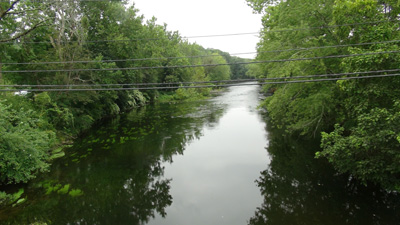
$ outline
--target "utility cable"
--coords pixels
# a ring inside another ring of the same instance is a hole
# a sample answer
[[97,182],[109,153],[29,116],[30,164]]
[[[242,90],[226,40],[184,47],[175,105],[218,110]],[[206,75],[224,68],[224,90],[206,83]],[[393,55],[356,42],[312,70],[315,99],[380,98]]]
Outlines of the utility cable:
[[287,62],[302,61],[311,60],[324,59],[345,58],[350,57],[365,56],[385,54],[400,53],[400,49],[395,51],[389,51],[375,52],[354,54],[344,55],[336,55],[316,57],[300,58],[289,59],[256,61],[248,62],[227,63],[217,64],[210,64],[188,65],[164,66],[142,67],[113,68],[109,68],[97,69],[93,68],[85,69],[61,69],[39,70],[3,70],[2,73],[32,73],[55,72],[67,72],[90,71],[117,71],[134,70],[157,69],[170,69],[185,68],[208,67],[222,66],[235,65],[240,65],[257,64],[266,63]]
[[[342,24],[325,26],[313,27],[297,28],[287,29],[273,30],[269,30],[257,32],[238,33],[224,34],[202,35],[196,36],[192,36],[180,37],[178,38],[186,39],[205,38],[222,37],[231,36],[250,35],[267,33],[276,32],[282,32],[299,31],[304,30],[325,29],[334,28],[348,26],[355,26],[373,24],[393,22],[400,22],[397,20],[383,20],[379,21],[375,21],[358,23]],[[145,41],[162,40],[167,38],[165,37],[163,38],[137,38],[133,39],[107,40],[83,41],[81,42],[86,44],[88,43],[92,43],[115,42],[122,42],[141,41]],[[0,44],[51,44],[51,41],[25,42],[20,42],[8,41],[6,42],[0,42]],[[76,43],[80,41],[61,41],[61,43]]]
[[398,74],[375,75],[367,76],[347,77],[339,78],[328,78],[324,79],[306,80],[284,81],[266,82],[258,83],[254,82],[248,83],[221,84],[215,85],[203,85],[191,86],[169,87],[142,87],[120,88],[104,88],[82,89],[0,89],[0,92],[16,92],[20,91],[39,92],[49,92],[60,91],[58,92],[67,91],[65,92],[72,91],[111,91],[134,90],[152,90],[171,89],[186,88],[184,89],[195,88],[202,88],[225,87],[240,86],[255,85],[278,84],[282,84],[305,83],[318,82],[335,81],[344,80],[359,79],[378,78],[387,77],[391,77],[400,76],[400,73]]
[[390,22],[399,22],[399,20],[395,19],[391,19],[393,20],[384,20],[367,22],[355,23],[343,24],[333,25],[314,27],[298,28],[286,29],[261,31],[261,33],[280,32],[296,31],[307,30],[322,29],[335,28],[347,26],[356,26],[361,25],[374,24]]
[[[99,63],[120,62],[124,62],[145,61],[155,60],[162,61],[160,60],[178,59],[189,59],[196,58],[217,57],[224,57],[221,55],[200,55],[198,56],[192,56],[172,57],[167,57],[147,58],[120,59],[102,60],[97,61],[93,60],[83,60],[71,61],[67,61],[61,62],[63,61],[42,62],[33,62],[13,63],[0,63],[0,64],[7,65],[30,65],[61,64],[65,64],[86,63]],[[248,52],[246,53],[236,53],[230,54],[231,56],[236,55],[256,54],[258,52]]]
[[396,72],[400,71],[400,69],[391,69],[387,70],[368,71],[360,72],[337,73],[333,74],[323,74],[303,76],[281,77],[274,77],[253,79],[248,79],[226,80],[213,81],[183,82],[157,83],[131,83],[109,84],[70,84],[38,85],[0,85],[0,88],[5,87],[19,87],[17,88],[24,87],[102,87],[125,86],[149,86],[180,85],[197,84],[220,83],[230,83],[253,82],[257,82],[275,80],[283,80],[302,79],[309,78],[326,77],[345,76],[366,74]]
[[[220,55],[200,55],[198,56],[192,56],[172,57],[168,57],[146,58],[121,59],[101,60],[97,61],[93,60],[87,60],[67,61],[61,62],[63,61],[35,62],[25,62],[17,63],[19,62],[11,63],[0,63],[4,65],[32,65],[55,64],[64,64],[87,63],[97,63],[102,62],[100,63],[119,62],[126,62],[158,60],[181,59],[203,58],[210,57],[224,57]],[[385,44],[396,43],[400,42],[400,40],[391,40],[389,41],[369,42],[363,43],[347,44],[337,45],[325,46],[321,46],[305,48],[300,48],[284,49],[278,50],[262,51],[256,52],[236,53],[230,54],[231,56],[240,55],[252,54],[259,53],[257,54],[264,53],[275,53],[291,51],[303,51],[333,48],[352,47],[356,46],[360,46],[380,44]]]

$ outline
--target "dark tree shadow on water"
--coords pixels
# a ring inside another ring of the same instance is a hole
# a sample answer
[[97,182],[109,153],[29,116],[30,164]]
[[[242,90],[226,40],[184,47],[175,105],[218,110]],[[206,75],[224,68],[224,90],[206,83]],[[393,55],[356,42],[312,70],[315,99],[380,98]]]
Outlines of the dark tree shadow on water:
[[250,219],[249,224],[254,225],[331,225],[348,224],[354,225],[358,224],[369,225],[395,225],[400,223],[400,197],[398,193],[388,192],[372,184],[363,185],[349,175],[339,174],[323,159],[315,159],[315,152],[319,150],[319,141],[309,141],[296,139],[289,137],[279,130],[269,129],[269,145],[267,149],[271,157],[271,163],[268,169],[262,172],[260,177],[256,182],[264,198],[262,205],[258,207],[254,216]]
[[184,154],[185,147],[188,143],[201,136],[203,128],[212,124],[217,123],[224,112],[223,108],[213,107],[206,102],[196,104],[157,105],[137,110],[99,125],[89,131],[70,148],[66,151],[67,155],[54,163],[50,172],[43,175],[26,186],[23,196],[28,200],[24,203],[13,207],[0,209],[0,224],[125,224],[146,224],[158,214],[166,217],[166,208],[171,205],[173,200],[170,191],[170,179],[164,177],[164,163],[171,163],[174,155]]

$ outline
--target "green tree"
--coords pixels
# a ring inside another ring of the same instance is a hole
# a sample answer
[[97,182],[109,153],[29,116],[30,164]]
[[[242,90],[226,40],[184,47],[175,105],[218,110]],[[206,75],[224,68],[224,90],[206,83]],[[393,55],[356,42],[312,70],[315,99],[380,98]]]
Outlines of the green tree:
[[371,184],[364,186],[350,174],[340,174],[324,159],[314,159],[314,152],[319,149],[319,140],[303,140],[285,133],[281,130],[275,129],[267,125],[269,136],[269,144],[267,148],[271,161],[267,169],[262,172],[256,183],[260,190],[264,200],[261,206],[257,208],[254,216],[249,220],[249,224],[257,225],[305,224],[309,225],[366,224],[395,224],[397,219],[398,211],[396,207],[398,200],[397,192],[387,192],[378,186]]
[[[190,44],[175,31],[168,31],[167,25],[158,25],[155,18],[145,22],[135,6],[127,7],[127,1],[25,1],[16,0],[0,2],[0,83],[23,85],[71,85],[67,88],[74,88],[73,85],[87,85],[83,89],[98,89],[103,87],[97,85],[112,85],[117,88],[130,87],[135,83],[156,83],[225,80],[230,79],[232,69],[228,66],[200,67],[185,67],[189,65],[216,64],[226,64],[230,58],[229,54],[219,51],[210,57],[203,57],[213,52],[195,44]],[[198,98],[209,93],[209,89],[180,90],[178,84],[168,91],[100,91],[96,90],[78,91],[55,91],[30,93],[18,102],[30,102],[29,110],[25,110],[25,117],[16,112],[17,107],[8,108],[7,104],[3,103],[5,114],[24,120],[32,120],[29,127],[14,124],[11,119],[3,121],[3,125],[12,128],[15,135],[9,134],[1,138],[7,138],[6,142],[26,143],[18,139],[27,135],[26,140],[32,140],[37,136],[37,140],[31,143],[35,146],[28,147],[36,154],[31,166],[32,177],[27,173],[4,175],[3,181],[7,179],[17,182],[26,181],[34,176],[32,171],[45,170],[47,163],[42,162],[46,157],[45,149],[51,147],[45,144],[39,146],[45,139],[43,131],[56,131],[60,138],[75,137],[81,132],[89,128],[95,121],[147,103],[166,93],[173,95],[172,100],[181,100]],[[9,160],[17,162],[26,160],[25,156],[16,154],[15,159],[9,156],[0,159],[5,172],[12,170],[7,167]],[[10,151],[21,146],[4,144],[2,151]],[[127,69],[139,67],[162,67],[155,69]],[[28,73],[18,73],[24,70],[33,71]],[[56,72],[47,70],[62,70]],[[32,133],[37,130],[36,136]],[[18,132],[23,132],[19,137]]]
[[[326,83],[296,84],[267,86],[266,89],[276,89],[275,94],[263,103],[277,126],[286,128],[288,132],[318,136],[322,131],[322,151],[316,155],[326,157],[340,172],[349,173],[363,181],[372,181],[378,183],[391,190],[399,190],[399,174],[398,159],[400,152],[398,152],[399,118],[397,113],[400,94],[397,87],[400,81],[396,76],[386,78],[351,80]],[[301,48],[398,40],[399,36],[396,20],[400,9],[398,2],[391,0],[384,1],[365,0],[307,1],[301,0],[277,1],[247,0],[257,11],[266,13],[263,19],[264,33],[258,47],[258,60],[302,58],[349,54],[378,53],[386,51],[398,51],[399,47],[397,43],[354,46],[313,50],[305,50]],[[254,73],[262,77],[288,77],[302,75],[361,72],[394,69],[398,69],[399,59],[395,54],[377,54],[373,55],[331,59],[307,60],[292,62],[262,64],[257,68],[262,71]],[[327,27],[317,29],[314,27]],[[283,49],[287,51],[275,51]]]
[[[400,155],[399,148],[400,121],[399,112],[400,93],[397,87],[400,83],[400,79],[396,77],[338,82],[339,89],[338,96],[341,100],[336,107],[341,109],[337,119],[334,131],[323,133],[322,140],[323,150],[317,155],[327,157],[339,171],[350,173],[364,182],[371,181],[381,184],[386,188],[393,190],[400,190],[400,168],[398,163]],[[399,12],[399,4],[393,1],[378,1],[365,0],[356,2],[343,0],[338,1],[334,10],[335,20],[341,23],[356,23],[360,21],[375,21],[392,20],[396,18]],[[400,38],[396,23],[384,22],[373,26],[337,29],[342,33],[351,33],[350,39],[359,42],[368,42],[394,40]],[[399,60],[397,56],[392,54],[381,54],[344,59],[341,65],[344,71],[367,71],[382,70],[398,68]],[[398,44],[379,44],[375,45],[353,47],[348,50],[354,54],[368,52],[397,51],[399,48]]]
[[49,10],[52,2],[46,1],[29,1],[13,0],[11,1],[4,1],[0,2],[0,30],[2,31],[0,34],[0,42],[10,42],[19,39],[23,38],[32,32],[40,27],[48,25],[51,19],[48,15]]
[[[335,33],[330,29],[303,29],[309,27],[322,27],[332,22],[332,14],[333,0],[325,1],[315,1],[293,0],[291,1],[281,1],[273,6],[271,1],[247,1],[251,4],[262,6],[265,13],[263,20],[264,29],[258,49],[257,61],[320,57],[328,55],[346,53],[341,49],[330,48],[316,50],[291,50],[294,49],[338,44]],[[331,126],[331,120],[335,118],[334,102],[335,90],[335,83],[315,83],[311,84],[267,85],[265,90],[274,90],[274,94],[263,103],[277,126],[286,128],[288,132],[297,133],[309,136],[318,136],[320,131]],[[250,73],[260,78],[280,78],[318,74],[322,74],[339,72],[339,59],[322,59],[320,60],[292,61],[273,63],[269,63],[253,65]],[[280,30],[292,30],[293,31],[279,32]]]
[[229,80],[231,75],[231,71],[229,66],[227,65],[217,65],[220,64],[227,64],[227,62],[224,57],[223,57],[217,53],[213,53],[208,57],[203,59],[203,63],[207,65],[213,65],[211,66],[207,66],[205,69],[205,73],[208,78],[208,80],[214,81],[225,80]]
[[38,116],[33,110],[21,108],[17,110],[13,109],[4,99],[0,104],[0,181],[3,183],[13,183],[26,182],[35,177],[38,171],[42,172],[48,169],[49,150],[55,144],[55,133],[51,130],[43,128],[44,121],[38,117]]

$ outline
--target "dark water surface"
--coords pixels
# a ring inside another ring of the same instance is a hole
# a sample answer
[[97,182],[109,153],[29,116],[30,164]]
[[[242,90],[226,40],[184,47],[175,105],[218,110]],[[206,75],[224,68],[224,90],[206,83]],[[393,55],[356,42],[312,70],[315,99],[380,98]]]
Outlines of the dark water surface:
[[66,150],[66,157],[56,160],[50,171],[26,186],[23,196],[28,200],[14,207],[0,209],[0,224],[120,224],[212,225],[227,224],[233,225],[254,224],[288,225],[293,224],[316,225],[333,224],[400,224],[400,198],[397,193],[388,193],[369,184],[367,188],[345,175],[339,175],[323,160],[314,160],[314,153],[319,147],[317,142],[292,139],[266,125],[266,118],[256,109],[260,98],[258,87],[254,86],[230,87],[218,96],[209,100],[192,103],[151,105],[120,116],[93,129],[83,138],[76,141],[73,147]]

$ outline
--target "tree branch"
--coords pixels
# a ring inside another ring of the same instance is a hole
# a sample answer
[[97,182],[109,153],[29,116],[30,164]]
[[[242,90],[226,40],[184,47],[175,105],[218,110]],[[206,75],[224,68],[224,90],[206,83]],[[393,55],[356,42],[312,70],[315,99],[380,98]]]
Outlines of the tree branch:
[[13,41],[27,35],[28,34],[39,27],[43,26],[42,24],[46,22],[51,19],[47,19],[47,20],[42,21],[38,23],[30,29],[25,31],[25,32],[19,34],[14,37],[8,39],[4,39],[0,40],[0,44],[2,42],[8,42]]
[[23,14],[29,12],[33,12],[41,10],[43,10],[46,8],[38,8],[36,9],[26,10],[22,11],[12,12],[6,13],[9,15],[14,15]]
[[1,12],[0,16],[0,20],[9,13],[20,0],[15,0],[8,9],[2,12]]

